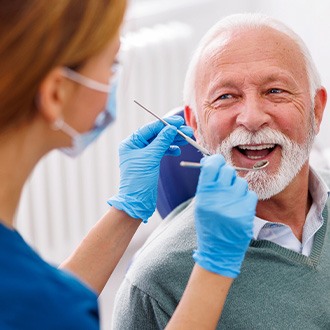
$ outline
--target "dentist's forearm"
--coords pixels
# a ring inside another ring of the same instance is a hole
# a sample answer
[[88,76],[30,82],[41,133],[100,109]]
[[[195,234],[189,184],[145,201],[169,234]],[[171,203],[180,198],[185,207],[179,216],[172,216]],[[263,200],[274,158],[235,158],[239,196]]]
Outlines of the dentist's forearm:
[[133,236],[140,225],[141,221],[130,217],[124,212],[111,207],[107,213],[94,225],[90,231],[70,257],[62,263],[60,267],[69,271],[75,275],[89,286],[95,291],[100,294],[112,273],[125,251]]
[[182,330],[199,329],[207,330],[216,328],[229,290],[233,282],[232,278],[222,276],[208,271],[196,264],[194,268],[182,298],[176,310],[166,328],[166,330],[178,329]]

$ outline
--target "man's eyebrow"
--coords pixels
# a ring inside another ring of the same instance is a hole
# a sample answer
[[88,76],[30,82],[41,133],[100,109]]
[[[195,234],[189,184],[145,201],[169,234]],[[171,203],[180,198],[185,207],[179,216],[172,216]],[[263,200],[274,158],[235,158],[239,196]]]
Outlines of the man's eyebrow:
[[233,79],[228,78],[222,79],[220,76],[219,78],[212,82],[209,86],[208,91],[208,95],[212,95],[217,89],[224,88],[237,88],[238,84],[239,85],[241,84],[236,81],[235,83]]
[[283,82],[292,85],[292,84],[297,85],[297,82],[295,78],[291,75],[280,73],[274,73],[264,78],[263,82],[264,84],[276,82]]

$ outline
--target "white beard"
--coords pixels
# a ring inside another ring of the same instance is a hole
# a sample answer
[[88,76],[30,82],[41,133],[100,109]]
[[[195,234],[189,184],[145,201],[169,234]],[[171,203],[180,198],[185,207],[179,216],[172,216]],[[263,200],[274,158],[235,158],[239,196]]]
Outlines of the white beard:
[[[238,145],[255,144],[278,144],[282,149],[282,157],[280,166],[276,174],[267,174],[266,170],[251,171],[246,174],[245,178],[249,184],[249,189],[255,191],[259,200],[266,200],[284,190],[299,172],[309,157],[310,152],[315,136],[315,121],[313,116],[312,121],[305,143],[299,144],[295,143],[282,133],[273,129],[265,128],[255,133],[251,133],[242,127],[237,128],[224,140],[220,144],[212,153],[221,153],[229,164],[233,166],[232,157],[232,148]],[[207,147],[200,131],[198,132],[201,143],[207,148],[211,149]]]

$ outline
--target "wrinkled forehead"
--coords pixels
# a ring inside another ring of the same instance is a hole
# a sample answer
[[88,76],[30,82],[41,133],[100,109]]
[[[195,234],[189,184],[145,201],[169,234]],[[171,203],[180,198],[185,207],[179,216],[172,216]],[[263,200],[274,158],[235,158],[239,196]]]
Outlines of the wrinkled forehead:
[[237,29],[233,31],[227,31],[219,33],[205,46],[201,53],[201,57],[197,66],[196,79],[200,78],[209,72],[217,69],[221,70],[221,66],[229,64],[233,65],[238,64],[246,64],[259,62],[262,63],[269,63],[282,69],[290,71],[299,78],[305,75],[307,79],[306,64],[302,53],[299,47],[295,41],[285,34],[269,27],[255,27],[253,28]]

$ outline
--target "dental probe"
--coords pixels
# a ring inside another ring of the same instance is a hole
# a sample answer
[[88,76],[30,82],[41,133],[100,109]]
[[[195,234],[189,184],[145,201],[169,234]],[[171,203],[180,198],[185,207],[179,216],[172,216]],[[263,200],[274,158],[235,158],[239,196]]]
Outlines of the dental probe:
[[[268,166],[269,165],[269,161],[265,160],[263,161],[259,161],[254,164],[252,168],[248,168],[240,167],[233,166],[235,170],[242,171],[254,171],[262,169]],[[202,166],[202,164],[196,162],[182,161],[180,162],[180,166],[194,168],[201,168]]]
[[[196,141],[191,138],[178,129],[177,128],[177,133],[185,139],[186,141],[197,149],[202,153],[207,156],[210,156],[210,153],[204,148],[197,143],[196,142]],[[146,111],[158,119],[164,124],[167,125],[171,125],[168,123],[163,119],[154,113],[150,110],[146,108],[138,102],[135,99],[134,102]]]

